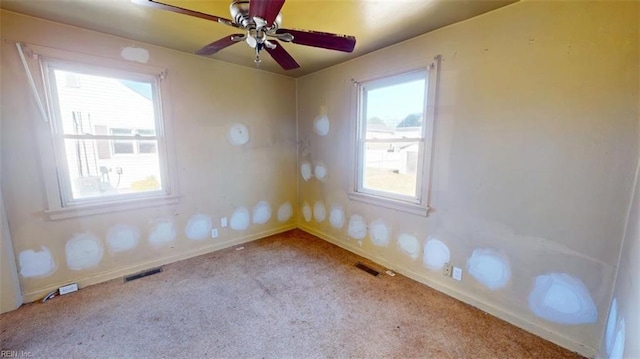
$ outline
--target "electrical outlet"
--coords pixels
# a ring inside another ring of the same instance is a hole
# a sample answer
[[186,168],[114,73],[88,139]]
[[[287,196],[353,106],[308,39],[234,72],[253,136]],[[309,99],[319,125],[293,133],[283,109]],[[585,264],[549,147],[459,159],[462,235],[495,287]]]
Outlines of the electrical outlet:
[[228,223],[227,221],[227,217],[222,217],[221,220],[221,227],[223,228],[227,227]]
[[59,288],[59,294],[62,295],[63,295],[77,291],[78,291],[78,287],[77,283],[73,283]]
[[462,269],[458,267],[453,267],[453,270],[452,275],[453,279],[458,280],[456,281],[461,281],[462,279]]
[[445,263],[444,267],[443,268],[443,275],[449,277],[453,276],[452,275],[452,268],[453,268],[451,263]]
[[217,238],[219,236],[218,229],[216,228],[212,228],[211,231],[211,238]]

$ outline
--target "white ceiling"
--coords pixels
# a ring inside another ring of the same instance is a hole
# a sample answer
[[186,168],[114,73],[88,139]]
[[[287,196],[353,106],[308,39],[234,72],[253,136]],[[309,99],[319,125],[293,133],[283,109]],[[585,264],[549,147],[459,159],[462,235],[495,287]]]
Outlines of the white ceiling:
[[[262,55],[261,69],[294,77],[298,77],[362,55],[433,30],[467,19],[512,3],[517,0],[287,0],[282,9],[282,28],[303,29],[352,35],[357,39],[354,53],[346,53],[286,43],[284,48],[302,65],[299,69],[284,71],[266,54]],[[0,0],[0,7],[12,11],[178,50],[192,53],[204,45],[237,31],[231,27],[198,18],[137,5],[127,0]],[[166,3],[230,19],[229,0],[158,0]],[[255,67],[253,51],[244,42],[219,51],[212,58],[249,67]]]

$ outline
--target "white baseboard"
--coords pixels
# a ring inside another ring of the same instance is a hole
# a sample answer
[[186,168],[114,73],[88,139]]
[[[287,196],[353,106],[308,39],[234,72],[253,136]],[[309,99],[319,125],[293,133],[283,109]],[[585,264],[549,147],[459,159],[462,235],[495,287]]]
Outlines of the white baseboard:
[[[85,287],[114,279],[155,267],[187,259],[240,244],[249,242],[276,234],[288,231],[297,228],[296,225],[288,225],[246,236],[235,238],[229,241],[221,242],[215,242],[209,245],[190,251],[141,263],[131,266],[123,267],[108,271],[99,273],[82,279],[76,282],[81,289]],[[55,283],[45,288],[23,294],[23,303],[27,303],[39,300],[45,297],[46,295],[64,285],[69,284],[69,282]]]
[[520,317],[515,314],[473,297],[471,293],[465,293],[455,288],[434,281],[423,274],[417,272],[397,264],[392,263],[384,258],[372,255],[357,247],[347,246],[346,242],[313,228],[309,227],[300,222],[298,226],[299,229],[329,242],[372,261],[376,263],[441,292],[490,314],[549,341],[567,349],[589,358],[595,358],[598,352],[596,348],[580,343],[557,332],[541,326]]

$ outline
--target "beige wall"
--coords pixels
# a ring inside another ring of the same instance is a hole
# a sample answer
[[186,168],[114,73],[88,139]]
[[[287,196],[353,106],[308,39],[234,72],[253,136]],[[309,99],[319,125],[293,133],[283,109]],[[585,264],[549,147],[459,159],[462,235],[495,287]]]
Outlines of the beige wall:
[[[52,253],[57,269],[50,275],[34,278],[20,277],[26,301],[39,299],[48,291],[66,283],[79,282],[81,286],[113,278],[159,264],[170,262],[294,227],[294,219],[281,223],[275,217],[278,206],[287,201],[296,206],[295,177],[282,174],[295,173],[296,147],[295,81],[290,78],[210,60],[192,55],[42,20],[2,11],[2,33],[5,40],[2,44],[2,171],[4,175],[2,186],[16,257],[26,250],[39,251],[43,245]],[[150,56],[148,64],[168,69],[169,92],[162,95],[172,110],[164,115],[173,127],[179,186],[180,202],[175,205],[52,221],[45,219],[46,199],[36,139],[46,139],[48,126],[40,117],[13,41],[17,41],[125,61],[120,56],[122,48],[134,45],[149,50]],[[261,200],[269,201],[273,214],[269,223],[252,225],[245,231],[221,229],[219,238],[193,241],[186,238],[184,230],[189,218],[198,213],[211,216],[215,227],[220,228],[220,218],[225,216],[229,218],[236,207],[244,206],[251,210]],[[97,267],[81,270],[69,270],[66,262],[65,245],[74,235],[89,232],[99,238],[104,248],[104,255]],[[105,237],[109,229],[117,223],[136,226],[142,235],[136,249],[112,254],[106,246]],[[147,238],[154,222],[168,220],[175,225],[177,236],[172,243],[156,248],[148,243]],[[250,141],[242,146],[232,146],[227,139],[227,131],[235,121],[247,124],[251,135]]]
[[[596,355],[612,289],[638,153],[638,2],[521,2],[433,32],[334,67],[298,79],[298,113],[299,139],[303,144],[299,160],[320,161],[329,167],[326,181],[299,179],[299,205],[323,200],[328,214],[331,205],[343,205],[348,216],[358,214],[370,222],[381,218],[391,230],[391,243],[386,247],[375,247],[368,238],[360,245],[347,235],[346,225],[340,229],[298,216],[299,227],[434,287],[585,355]],[[437,105],[431,196],[432,213],[426,218],[353,201],[348,198],[352,164],[355,91],[352,81],[386,75],[427,65],[437,55],[442,55],[439,99]],[[422,262],[422,251],[415,261],[398,250],[395,239],[401,232],[418,236],[422,247],[429,235],[444,242],[451,250],[451,263],[464,269],[474,249],[489,248],[503,253],[511,265],[511,277],[506,287],[493,292],[465,272],[462,282],[456,282],[437,271],[429,271]],[[557,324],[534,315],[527,302],[537,276],[549,273],[565,273],[583,282],[598,311],[597,322],[589,324]],[[323,138],[314,133],[313,122],[326,105],[331,123],[330,134]]]
[[0,194],[0,313],[8,312],[17,308],[22,304],[22,293],[20,288],[11,237],[7,221],[1,193]]

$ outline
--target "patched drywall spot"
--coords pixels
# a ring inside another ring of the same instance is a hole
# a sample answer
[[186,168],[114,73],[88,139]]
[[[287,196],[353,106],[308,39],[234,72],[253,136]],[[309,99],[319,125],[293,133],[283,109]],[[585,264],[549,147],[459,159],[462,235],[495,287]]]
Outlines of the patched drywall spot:
[[246,144],[249,140],[250,136],[249,131],[246,125],[239,123],[234,123],[230,128],[227,135],[229,142],[233,145],[237,146]]
[[285,222],[289,220],[292,217],[293,213],[293,209],[290,203],[289,202],[285,202],[278,208],[277,215],[277,220],[280,222]]
[[358,240],[362,240],[366,237],[367,231],[367,225],[365,221],[362,216],[358,215],[353,215],[349,218],[348,229],[348,235],[352,238]]
[[72,270],[80,270],[94,267],[98,265],[102,259],[104,251],[103,245],[98,237],[90,233],[76,234],[72,239],[67,241],[65,248],[67,267]]
[[169,243],[175,240],[177,233],[174,224],[170,221],[166,220],[162,220],[157,222],[152,229],[148,237],[148,242],[155,246],[161,246]]
[[41,246],[40,251],[28,250],[20,252],[18,259],[20,270],[20,275],[25,278],[42,277],[50,276],[49,275],[56,271],[56,265],[49,249],[45,246]]
[[191,217],[188,222],[185,228],[185,234],[189,239],[194,240],[203,240],[209,238],[212,226],[212,219],[210,216],[202,214],[196,214]]
[[343,209],[342,206],[337,205],[333,205],[330,210],[329,219],[330,225],[335,228],[339,229],[343,227],[344,226],[345,218],[345,214]]
[[477,280],[491,290],[496,290],[505,286],[510,278],[510,267],[508,259],[502,254],[495,250],[489,249],[475,249],[472,254],[467,263],[468,272]]
[[390,234],[390,230],[386,224],[380,219],[371,222],[369,229],[369,233],[372,244],[379,247],[384,247],[388,246]]
[[316,222],[320,223],[325,221],[326,217],[326,211],[325,206],[323,201],[316,201],[313,208],[313,215]]
[[610,308],[607,322],[605,336],[605,344],[607,355],[610,356],[613,348],[616,333],[617,315],[617,299],[613,297],[612,303]]
[[626,337],[626,333],[625,322],[624,318],[621,318],[618,324],[616,333],[611,352],[609,355],[609,359],[624,359],[624,353]]
[[126,251],[134,248],[138,245],[140,237],[140,232],[137,227],[125,224],[118,224],[111,227],[107,233],[106,238],[107,245],[110,252],[114,253]]
[[302,211],[304,219],[306,222],[310,222],[312,218],[312,210],[310,205],[306,202],[304,202],[302,207]]
[[253,224],[265,224],[270,220],[272,212],[271,211],[271,207],[269,203],[265,201],[261,201],[256,204],[253,210]]
[[312,168],[311,164],[307,161],[304,161],[301,165],[300,169],[301,173],[301,175],[304,181],[308,181],[313,177]]
[[131,47],[122,48],[121,55],[125,60],[137,62],[142,63],[147,63],[149,59],[149,51],[143,48]]
[[529,306],[533,313],[539,317],[555,323],[566,324],[580,324],[595,323],[597,320],[597,309],[587,288],[581,280],[565,273],[549,273],[535,277],[534,286],[529,296]]
[[450,252],[448,247],[444,243],[439,240],[434,238],[431,238],[427,240],[424,248],[423,261],[427,268],[433,271],[438,271],[442,269],[446,263],[450,261]]
[[397,241],[398,247],[401,252],[415,260],[419,257],[420,251],[420,244],[418,240],[415,236],[405,233],[403,233],[398,236]]
[[250,223],[250,213],[248,209],[243,207],[236,208],[231,217],[229,225],[233,229],[239,231],[245,230],[249,227]]
[[325,180],[327,175],[327,171],[326,167],[323,163],[319,162],[315,164],[314,174],[315,176],[318,180],[323,181]]
[[326,114],[322,114],[315,118],[314,123],[314,130],[317,134],[321,136],[325,136],[329,133],[330,129],[330,122]]

